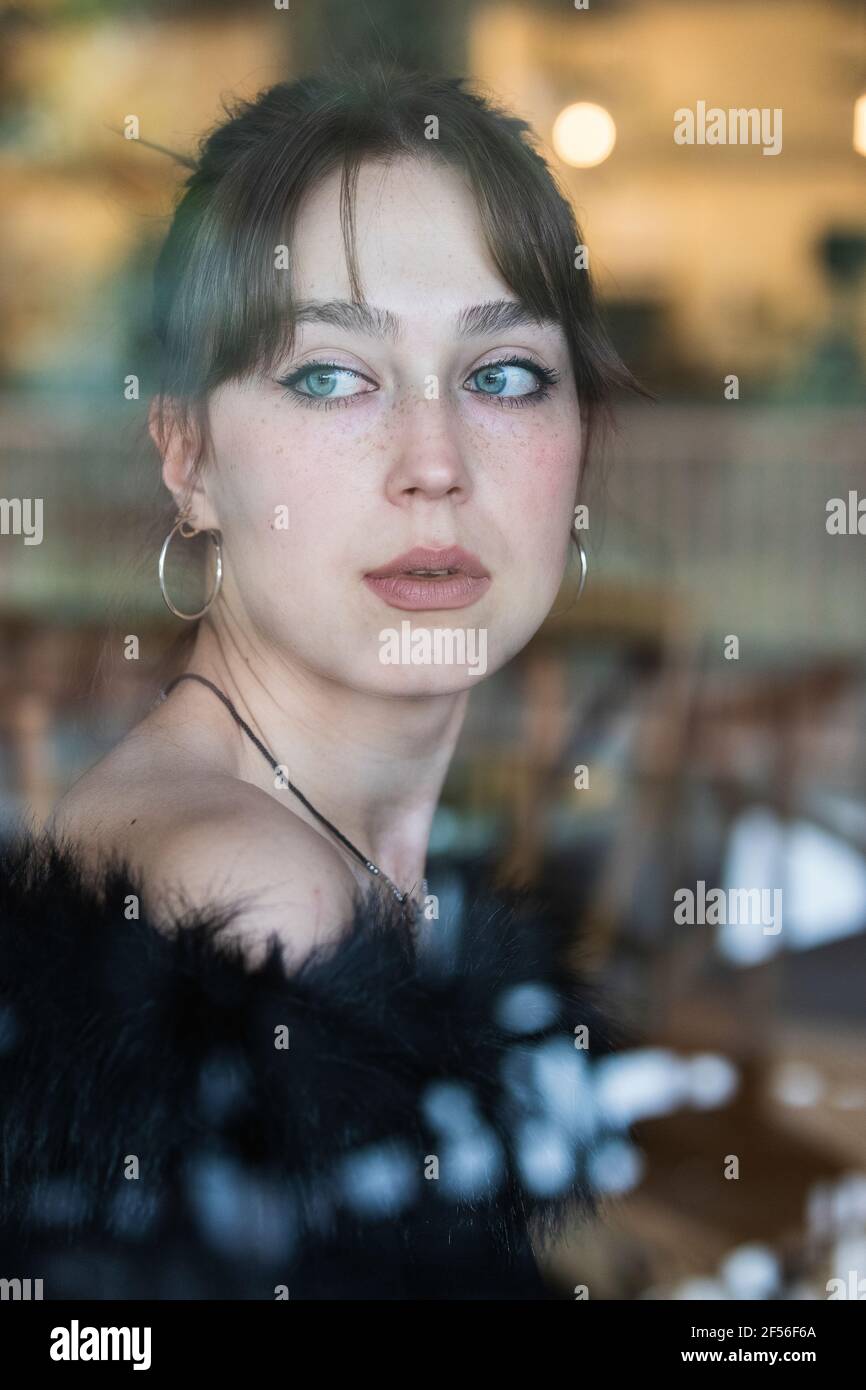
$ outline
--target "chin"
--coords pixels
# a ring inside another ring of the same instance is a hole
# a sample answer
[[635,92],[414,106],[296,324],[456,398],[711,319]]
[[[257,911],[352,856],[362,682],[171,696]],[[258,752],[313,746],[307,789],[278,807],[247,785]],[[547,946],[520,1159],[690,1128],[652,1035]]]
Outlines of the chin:
[[466,614],[430,613],[406,613],[396,612],[375,634],[377,662],[387,687],[414,693],[448,693],[468,688],[489,673],[499,643],[491,642],[488,626],[467,621]]
[[506,657],[500,651],[488,653],[486,661],[479,661],[474,664],[426,665],[395,664],[384,665],[364,659],[353,666],[344,664],[338,678],[344,684],[367,694],[389,698],[423,698],[470,693],[505,664]]
[[448,668],[396,666],[368,670],[365,680],[351,682],[372,694],[397,698],[425,698],[459,694],[465,691],[470,692],[485,680],[493,671],[489,664],[483,672],[478,668],[454,666]]

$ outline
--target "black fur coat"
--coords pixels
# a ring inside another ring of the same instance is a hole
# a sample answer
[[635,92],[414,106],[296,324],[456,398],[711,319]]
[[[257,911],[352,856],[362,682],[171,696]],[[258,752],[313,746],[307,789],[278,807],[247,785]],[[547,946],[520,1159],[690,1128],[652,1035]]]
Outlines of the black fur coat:
[[226,910],[193,911],[158,929],[141,908],[141,889],[126,865],[116,864],[98,880],[84,872],[70,848],[24,835],[0,850],[0,1278],[42,1278],[44,1298],[454,1299],[567,1297],[541,1280],[530,1244],[598,1211],[595,1159],[606,1135],[594,1098],[598,1061],[614,1047],[611,1027],[592,992],[564,966],[552,926],[520,903],[481,899],[453,921],[424,921],[416,945],[389,905],[371,889],[338,939],[290,973],[277,950],[255,969],[225,937]]

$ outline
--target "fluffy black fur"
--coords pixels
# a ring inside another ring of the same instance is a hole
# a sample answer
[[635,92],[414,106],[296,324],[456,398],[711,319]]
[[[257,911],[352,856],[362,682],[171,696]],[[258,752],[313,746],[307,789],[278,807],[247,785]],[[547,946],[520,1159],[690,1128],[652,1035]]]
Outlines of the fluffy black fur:
[[[23,835],[0,852],[0,1277],[43,1278],[45,1298],[538,1298],[555,1296],[538,1274],[529,1242],[598,1205],[585,1164],[602,1136],[597,1126],[582,1127],[590,1098],[571,1094],[576,1113],[564,1119],[556,1096],[615,1044],[598,998],[565,967],[552,927],[526,906],[486,898],[455,921],[425,921],[416,947],[395,905],[371,889],[336,942],[291,971],[277,948],[255,969],[230,937],[231,911],[191,910],[159,925],[129,904],[142,890],[129,866],[116,862],[98,877],[86,873],[70,847]],[[567,1148],[569,1171],[541,1190],[525,1155],[543,1158],[551,1139]],[[574,1028],[589,1025],[590,1057],[574,1048]]]

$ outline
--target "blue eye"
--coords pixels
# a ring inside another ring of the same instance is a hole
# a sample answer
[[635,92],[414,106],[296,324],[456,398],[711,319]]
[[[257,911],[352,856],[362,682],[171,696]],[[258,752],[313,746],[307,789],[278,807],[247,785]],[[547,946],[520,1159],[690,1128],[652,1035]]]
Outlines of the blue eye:
[[[549,396],[549,388],[559,381],[559,373],[528,358],[509,357],[485,364],[470,375],[464,383],[470,392],[510,407],[536,403]],[[277,379],[277,383],[285,388],[285,394],[304,404],[325,407],[350,405],[356,398],[378,391],[377,384],[358,371],[325,360],[305,364],[285,377]]]
[[[472,376],[478,390],[488,394],[497,394],[519,395],[526,394],[537,388],[537,377],[524,368],[507,367],[500,364],[492,364],[476,371]],[[510,390],[505,389],[510,386]]]
[[316,399],[339,398],[366,393],[351,389],[354,382],[365,380],[359,372],[331,363],[310,363],[279,382],[299,396]]
[[525,398],[532,397],[533,401],[546,398],[549,393],[549,388],[559,380],[558,373],[527,358],[512,357],[483,365],[470,375],[465,384],[474,383],[469,393],[487,396],[510,405],[531,403]]

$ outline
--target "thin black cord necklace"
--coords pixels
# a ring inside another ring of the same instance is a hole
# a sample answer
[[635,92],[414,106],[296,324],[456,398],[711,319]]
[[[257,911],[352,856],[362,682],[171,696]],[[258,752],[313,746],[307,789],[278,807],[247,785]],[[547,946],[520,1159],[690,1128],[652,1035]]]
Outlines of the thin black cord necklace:
[[[178,683],[185,680],[195,680],[207,687],[220,699],[242,730],[250,739],[275,772],[279,775],[283,783],[318,821],[325,826],[368,871],[372,875],[385,881],[399,904],[406,905],[411,899],[411,891],[401,892],[387,874],[368,858],[331,822],[313,806],[306,796],[284,776],[281,766],[241,716],[230,699],[211,680],[194,673],[184,673],[173,679],[160,693],[160,699],[164,701]],[[427,882],[425,878],[422,882],[422,894],[426,896]]]

